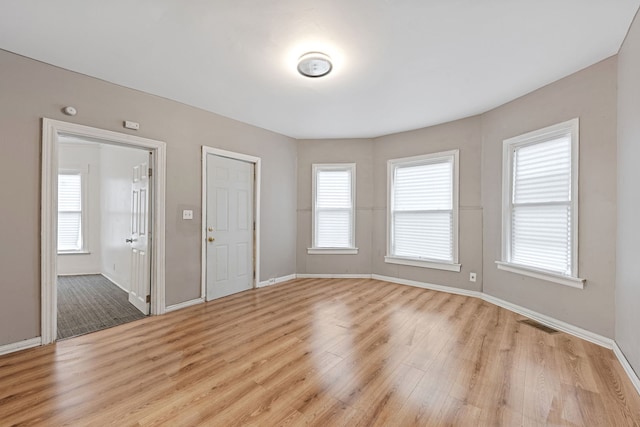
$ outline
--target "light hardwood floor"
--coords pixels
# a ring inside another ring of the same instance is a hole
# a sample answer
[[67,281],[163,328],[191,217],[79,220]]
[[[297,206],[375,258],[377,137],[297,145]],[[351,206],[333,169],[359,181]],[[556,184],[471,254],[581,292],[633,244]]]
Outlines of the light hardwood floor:
[[640,422],[640,398],[611,351],[562,333],[549,334],[518,321],[525,318],[481,300],[372,280],[301,279],[245,293],[46,346],[0,357],[0,425],[149,426],[315,425],[320,426],[530,426],[547,425],[578,426],[637,426]]

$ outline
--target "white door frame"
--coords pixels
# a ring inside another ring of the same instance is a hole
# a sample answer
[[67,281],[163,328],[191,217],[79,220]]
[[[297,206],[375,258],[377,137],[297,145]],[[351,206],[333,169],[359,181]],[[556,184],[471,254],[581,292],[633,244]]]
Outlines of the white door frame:
[[254,177],[255,181],[254,190],[254,212],[255,232],[254,236],[255,242],[254,262],[255,270],[253,281],[253,288],[257,288],[259,283],[260,271],[260,209],[261,179],[261,158],[249,155],[224,150],[206,146],[202,146],[202,212],[201,216],[202,228],[202,249],[201,254],[202,258],[201,263],[202,267],[201,276],[201,297],[202,301],[206,301],[206,286],[207,256],[206,252],[207,246],[207,232],[206,228],[207,210],[207,156],[210,154],[237,160],[248,162],[254,164]]
[[72,123],[43,118],[42,127],[41,235],[41,336],[43,345],[55,341],[57,332],[57,215],[58,136],[61,134],[101,141],[108,143],[146,149],[154,153],[153,188],[153,231],[151,245],[152,254],[151,265],[151,315],[157,315],[165,313],[165,199],[166,177],[166,146],[164,142]]

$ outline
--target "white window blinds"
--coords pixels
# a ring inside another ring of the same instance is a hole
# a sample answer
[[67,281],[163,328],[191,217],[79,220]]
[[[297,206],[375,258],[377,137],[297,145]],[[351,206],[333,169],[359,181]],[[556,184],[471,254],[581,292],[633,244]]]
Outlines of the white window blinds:
[[355,165],[314,165],[314,244],[314,248],[351,248],[355,246],[353,229],[354,225],[354,176]]
[[455,205],[454,200],[454,155],[440,157],[419,161],[399,162],[392,165],[392,173],[390,221],[390,255],[394,257],[418,259],[449,263],[455,262],[454,222]]
[[512,159],[512,177],[510,262],[566,275],[572,275],[572,240],[572,171],[571,134],[545,141],[514,147]]
[[58,251],[77,251],[82,250],[83,246],[82,225],[82,176],[79,174],[58,174]]

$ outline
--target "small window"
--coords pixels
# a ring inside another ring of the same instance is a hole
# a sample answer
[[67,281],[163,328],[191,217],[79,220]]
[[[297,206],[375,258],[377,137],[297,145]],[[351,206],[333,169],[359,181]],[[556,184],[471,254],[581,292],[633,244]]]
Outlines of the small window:
[[309,254],[319,253],[354,254],[358,252],[355,246],[355,164],[313,164],[313,247],[308,250]]
[[578,153],[578,118],[554,126],[509,139],[504,141],[503,166],[503,224],[502,261],[498,263],[498,268],[582,288],[583,280],[577,278],[577,240],[578,206],[577,199]]
[[458,251],[458,150],[388,161],[388,246],[385,262],[447,270],[459,272]]
[[83,193],[83,177],[81,173],[77,172],[69,173],[59,173],[58,179],[58,253],[65,253],[82,252],[85,248],[85,237],[83,231],[84,224]]

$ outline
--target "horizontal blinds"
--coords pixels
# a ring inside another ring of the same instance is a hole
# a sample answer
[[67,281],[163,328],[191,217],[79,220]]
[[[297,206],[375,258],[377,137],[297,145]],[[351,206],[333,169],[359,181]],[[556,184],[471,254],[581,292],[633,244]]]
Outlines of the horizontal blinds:
[[395,212],[394,217],[394,238],[395,256],[415,258],[422,258],[445,261],[452,261],[453,256],[451,240],[452,234],[452,212]]
[[416,165],[395,166],[392,201],[392,239],[391,250],[393,256],[426,259],[448,262],[453,262],[453,157]]
[[544,203],[558,201],[567,202],[571,200],[571,141],[569,136],[515,149],[514,158],[514,182],[513,203]]
[[352,169],[318,169],[316,173],[315,214],[315,247],[322,248],[348,248],[353,247],[352,228],[353,215],[352,196]]
[[572,270],[571,199],[571,136],[564,136],[552,140],[516,148],[513,157],[513,185],[511,219],[511,262],[532,267],[551,271],[570,276]]
[[448,210],[452,208],[452,161],[444,161],[440,162],[413,166],[397,167],[394,182],[394,210],[398,211],[413,210]]
[[58,176],[58,250],[63,251],[82,250],[82,191],[81,174],[62,174]]

